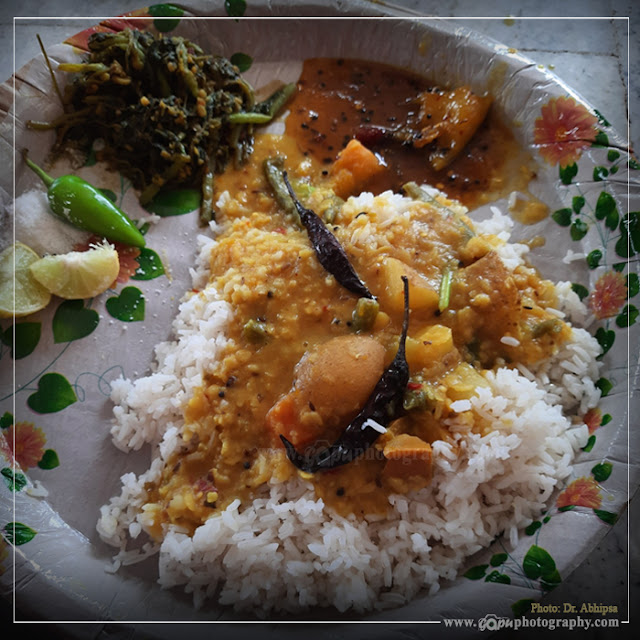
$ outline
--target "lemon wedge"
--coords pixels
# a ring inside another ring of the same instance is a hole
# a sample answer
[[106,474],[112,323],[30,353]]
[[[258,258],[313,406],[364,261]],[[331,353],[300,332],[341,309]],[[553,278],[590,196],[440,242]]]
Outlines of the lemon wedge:
[[82,299],[96,296],[107,290],[115,281],[119,272],[119,259],[117,251],[110,245],[104,244],[92,248],[87,251],[74,251],[63,254],[46,256],[29,265],[31,273],[36,280],[51,293],[66,299]]
[[30,266],[40,260],[40,256],[31,248],[17,241],[0,253],[0,317],[4,318],[25,316],[36,312],[46,307],[51,299],[51,293],[37,281],[31,273]]

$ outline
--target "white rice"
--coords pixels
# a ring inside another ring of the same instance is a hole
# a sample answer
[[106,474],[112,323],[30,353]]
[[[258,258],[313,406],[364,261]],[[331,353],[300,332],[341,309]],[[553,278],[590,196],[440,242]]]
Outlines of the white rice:
[[[102,507],[97,529],[103,539],[119,549],[111,569],[158,553],[160,584],[167,588],[180,586],[193,595],[195,607],[209,600],[263,617],[272,612],[300,612],[320,605],[359,612],[400,606],[423,592],[433,595],[444,581],[455,578],[467,558],[502,535],[510,546],[517,543],[520,531],[542,512],[556,489],[569,477],[575,452],[587,442],[588,428],[574,417],[597,404],[600,394],[593,381],[598,378],[598,344],[585,330],[573,327],[572,338],[554,357],[533,367],[502,368],[486,374],[487,388],[478,388],[476,397],[455,403],[447,424],[457,450],[444,440],[433,443],[433,481],[428,487],[409,496],[391,495],[389,517],[342,517],[329,510],[302,478],[268,486],[248,505],[236,500],[222,513],[210,518],[190,536],[174,527],[169,529],[160,545],[144,542],[151,517],[141,509],[147,500],[143,485],[159,477],[164,459],[175,449],[183,422],[182,407],[203,379],[203,373],[225,343],[225,330],[233,311],[211,289],[185,296],[173,325],[174,340],[157,345],[154,373],[137,381],[119,380],[113,384],[114,420],[112,432],[115,445],[124,450],[137,449],[147,442],[154,446],[154,459],[149,469],[138,477],[130,473],[122,477],[122,492]],[[388,194],[378,198],[365,194],[346,203],[355,210],[378,210],[379,221],[405,214],[410,203],[400,196]],[[582,303],[565,282],[556,287],[562,302],[559,311],[574,322],[586,317]],[[202,236],[198,263],[192,273],[195,288],[201,289],[206,281],[209,254],[215,242]],[[509,240],[510,219],[494,210],[492,218],[477,229]],[[472,432],[464,414],[470,410],[492,422],[494,429],[484,436]],[[522,263],[526,246],[505,244],[501,251],[511,267]]]

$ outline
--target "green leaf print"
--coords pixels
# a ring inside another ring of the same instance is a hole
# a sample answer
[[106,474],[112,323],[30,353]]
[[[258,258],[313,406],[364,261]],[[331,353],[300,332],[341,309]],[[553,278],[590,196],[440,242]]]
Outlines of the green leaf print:
[[615,341],[615,332],[612,330],[608,330],[600,326],[595,333],[595,337],[599,344],[603,352],[597,357],[600,359],[610,350]]
[[633,305],[626,305],[621,312],[616,318],[616,325],[622,328],[627,328],[635,323],[637,319],[638,315],[638,309]]
[[618,514],[603,510],[598,509],[594,509],[594,514],[600,518],[604,522],[611,525],[615,524],[618,518]]
[[[570,511],[575,509],[575,505],[564,505],[566,506],[559,507],[558,510],[559,512],[563,512]],[[585,450],[586,450],[586,448],[582,449]]]
[[150,280],[164,275],[165,270],[161,260],[157,253],[153,250],[146,247],[141,250],[140,254],[136,259],[139,265],[138,269],[136,271],[130,278],[134,280]]
[[606,180],[607,176],[609,175],[609,171],[606,167],[602,166],[596,166],[593,171],[593,181],[602,181]]
[[41,322],[19,322],[7,328],[2,334],[2,342],[12,348],[12,357],[16,360],[21,359],[31,354],[35,349],[41,337]]
[[616,219],[616,224],[611,228],[615,229],[619,216],[616,203],[613,197],[607,191],[602,191],[599,195],[594,213],[596,218],[599,220],[607,220],[607,224],[611,220]]
[[250,69],[253,63],[252,57],[247,54],[240,52],[236,52],[230,57],[230,61],[237,67],[240,72],[245,72]]
[[18,472],[14,472],[14,470],[8,467],[4,467],[0,472],[8,487],[12,491],[17,492],[22,490],[26,486],[27,482],[26,478],[23,473]]
[[225,0],[224,4],[227,15],[231,17],[240,17],[244,15],[246,11],[247,5],[245,0]]
[[60,462],[57,454],[55,450],[51,449],[47,449],[44,453],[42,459],[37,463],[38,467],[44,470],[50,470],[55,468],[59,466]]
[[596,136],[592,146],[605,147],[609,146],[609,139],[607,135],[603,131],[599,130]]
[[631,298],[635,296],[639,293],[640,289],[639,277],[637,273],[631,272],[626,277],[626,284],[628,292],[628,297]]
[[58,412],[77,401],[77,397],[73,389],[66,378],[60,374],[56,373],[47,373],[41,377],[38,383],[38,391],[30,395],[27,401],[28,406],[34,411],[41,414]]
[[586,202],[584,197],[582,196],[574,196],[572,200],[572,207],[573,211],[577,214],[579,214]]
[[584,286],[578,283],[572,283],[571,287],[573,291],[577,294],[581,301],[589,295],[589,293],[588,289]]
[[561,226],[565,227],[570,226],[572,217],[572,210],[569,208],[564,208],[555,211],[551,216],[554,221]]
[[593,448],[596,442],[596,436],[592,434],[589,438],[586,445],[582,448],[582,451],[586,452],[590,452]]
[[549,590],[554,588],[562,581],[559,573],[556,568],[555,570],[541,578],[541,585],[544,589]]
[[502,565],[508,559],[508,555],[505,553],[497,553],[499,554],[494,554],[490,560],[490,564],[492,567],[496,567]]
[[525,533],[530,536],[535,534],[542,526],[542,523],[539,521],[535,521],[528,525],[525,529]]
[[160,191],[145,207],[146,210],[159,216],[163,217],[167,217],[183,215],[195,211],[200,207],[201,197],[200,191],[195,189],[175,189],[173,190]]
[[586,260],[587,264],[590,269],[594,269],[598,267],[603,256],[602,250],[598,249],[593,249],[587,256]]
[[95,330],[99,323],[99,314],[94,310],[85,307],[83,300],[66,300],[59,305],[55,313],[52,323],[53,334],[55,343],[62,343],[74,341],[85,337],[89,335]]
[[572,240],[578,241],[585,237],[588,231],[588,226],[583,220],[577,219],[571,224],[570,233]]
[[152,5],[148,8],[149,13],[152,17],[163,18],[163,19],[154,20],[154,26],[159,32],[166,33],[176,28],[180,22],[179,18],[184,15],[184,10],[175,5],[168,3],[163,3]]
[[4,537],[12,544],[18,546],[26,543],[33,539],[37,533],[37,532],[28,526],[18,522],[11,522],[4,526]]
[[592,475],[597,482],[602,482],[608,479],[611,474],[612,470],[612,464],[609,462],[604,462],[594,466],[591,470]]
[[602,377],[596,381],[595,386],[600,389],[601,393],[603,397],[608,395],[613,388],[613,383],[606,378]]
[[485,579],[485,582],[489,582],[505,584],[511,584],[511,580],[509,576],[505,574],[501,573],[495,570],[488,574]]
[[482,565],[478,565],[473,567],[466,571],[463,575],[467,578],[473,580],[478,580],[485,577],[486,571],[489,565],[487,563]]
[[119,295],[107,299],[106,304],[107,310],[111,316],[124,322],[144,321],[145,313],[145,300],[141,291],[135,287],[125,287]]
[[559,176],[562,183],[566,185],[571,184],[572,180],[578,173],[578,168],[575,162],[571,164],[566,166],[561,166],[559,170]]
[[640,212],[637,211],[626,214],[620,223],[619,228],[621,233],[619,238],[615,245],[615,249],[618,256],[628,258],[635,256],[640,249]]
[[555,582],[560,581],[560,577],[557,573],[555,562],[549,553],[544,549],[536,545],[532,545],[526,554],[523,560],[523,569],[526,576],[532,580],[541,579]]

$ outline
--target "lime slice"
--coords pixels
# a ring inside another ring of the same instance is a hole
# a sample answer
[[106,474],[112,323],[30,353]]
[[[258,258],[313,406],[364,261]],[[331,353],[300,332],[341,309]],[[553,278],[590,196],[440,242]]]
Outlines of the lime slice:
[[36,312],[47,306],[51,297],[50,292],[34,279],[30,271],[30,265],[38,261],[40,257],[37,253],[27,246],[18,242],[5,249],[0,255],[0,317],[4,318],[25,316]]
[[106,291],[115,281],[119,272],[119,260],[117,251],[109,245],[103,245],[84,251],[77,251],[56,255],[46,256],[33,263],[30,268],[33,277],[51,293],[66,299],[81,299],[93,297]]

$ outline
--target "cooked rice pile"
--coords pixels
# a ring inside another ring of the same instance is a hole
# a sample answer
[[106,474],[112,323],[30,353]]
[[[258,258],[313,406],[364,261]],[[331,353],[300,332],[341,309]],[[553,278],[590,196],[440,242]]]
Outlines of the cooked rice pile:
[[[155,457],[148,471],[138,477],[131,473],[122,476],[122,492],[102,508],[97,530],[105,541],[119,549],[112,570],[159,552],[159,583],[165,588],[183,585],[200,607],[208,598],[245,613],[300,612],[319,605],[358,612],[400,606],[421,593],[437,593],[443,581],[455,578],[468,557],[491,543],[499,534],[515,546],[520,530],[541,514],[556,488],[569,477],[575,452],[587,442],[588,429],[577,417],[596,404],[600,395],[593,382],[598,376],[598,344],[584,329],[573,327],[572,338],[554,357],[532,368],[502,369],[486,374],[489,384],[447,421],[459,453],[442,440],[433,444],[433,481],[429,487],[408,496],[392,496],[389,517],[343,518],[326,509],[309,484],[300,479],[267,487],[251,504],[241,505],[237,499],[222,514],[210,518],[191,536],[171,528],[160,545],[147,542],[144,483],[159,477],[163,461],[177,445],[183,420],[182,407],[194,389],[203,383],[203,372],[225,343],[225,329],[233,310],[206,286],[209,255],[216,241],[201,235],[198,265],[192,273],[194,287],[205,292],[186,295],[173,326],[174,340],[157,346],[154,373],[136,381],[121,379],[113,383],[114,421],[112,432],[115,445],[126,451],[152,443]],[[374,199],[369,193],[349,201],[348,206],[382,212],[401,211],[409,199],[388,192]],[[584,320],[585,309],[567,282],[556,285],[561,304],[558,314],[575,323]],[[493,219],[475,224],[477,232],[497,234],[507,242],[512,221],[495,209]],[[470,410],[491,421],[495,430],[484,436],[471,432],[463,411]],[[500,250],[503,261],[511,268],[522,262],[527,246],[506,243]]]

